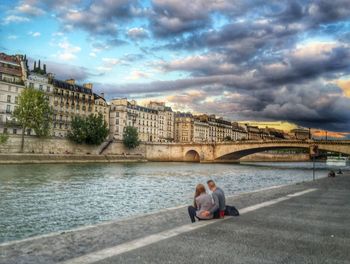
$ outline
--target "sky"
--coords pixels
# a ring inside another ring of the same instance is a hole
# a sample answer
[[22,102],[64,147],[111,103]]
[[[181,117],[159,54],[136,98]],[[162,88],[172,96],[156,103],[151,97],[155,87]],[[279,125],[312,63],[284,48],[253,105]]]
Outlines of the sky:
[[286,121],[302,126],[341,132],[350,132],[350,0],[294,0],[212,0],[193,0],[189,1],[171,0],[62,0],[58,1],[42,0],[0,0],[0,51],[10,54],[26,54],[31,60],[38,59],[47,64],[47,69],[61,79],[75,78],[79,83],[93,82],[95,91],[105,93],[108,99],[123,97],[133,98],[142,103],[150,100],[165,101],[176,110],[215,114],[231,120]]

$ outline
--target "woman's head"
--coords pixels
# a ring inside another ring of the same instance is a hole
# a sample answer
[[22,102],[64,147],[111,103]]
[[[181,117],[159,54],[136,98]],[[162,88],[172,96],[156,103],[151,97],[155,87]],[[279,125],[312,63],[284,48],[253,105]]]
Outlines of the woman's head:
[[203,184],[199,184],[196,186],[195,197],[198,197],[200,194],[205,193],[206,193],[206,190],[204,185]]

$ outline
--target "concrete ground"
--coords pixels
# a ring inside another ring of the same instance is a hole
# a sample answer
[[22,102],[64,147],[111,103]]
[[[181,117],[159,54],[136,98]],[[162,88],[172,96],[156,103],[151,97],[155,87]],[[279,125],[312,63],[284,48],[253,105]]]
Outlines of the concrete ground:
[[[59,262],[72,263],[97,263],[101,264],[114,263],[301,263],[350,263],[350,174],[334,178],[330,178],[240,195],[228,200],[228,204],[233,204],[243,212],[241,216],[219,221],[211,221],[202,226],[203,222],[190,225],[185,207],[127,220],[106,223],[77,230],[0,245],[0,263],[55,263]],[[177,233],[166,231],[175,229],[183,230]],[[135,250],[124,250],[131,245]]]

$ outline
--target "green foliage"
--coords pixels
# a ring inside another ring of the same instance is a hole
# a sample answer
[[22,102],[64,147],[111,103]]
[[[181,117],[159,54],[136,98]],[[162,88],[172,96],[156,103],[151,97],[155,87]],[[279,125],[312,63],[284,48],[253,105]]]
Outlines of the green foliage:
[[85,143],[86,137],[86,125],[85,118],[79,116],[75,116],[72,120],[71,125],[71,129],[68,133],[68,138],[74,142],[80,144],[81,144]]
[[14,112],[14,116],[16,119],[16,123],[18,124],[25,130],[29,128],[34,130],[37,136],[41,137],[49,135],[52,112],[51,108],[45,94],[41,91],[31,88],[27,88],[22,91],[19,97],[19,103]]
[[22,140],[21,149],[23,152],[24,136],[24,132],[28,129],[33,129],[38,137],[43,137],[48,136],[50,132],[50,127],[52,115],[52,109],[49,105],[49,101],[47,100],[46,96],[42,91],[36,90],[32,88],[25,88],[21,93],[19,97],[19,101],[18,105],[14,111],[13,115],[16,120],[16,124],[20,125],[22,129]]
[[92,114],[87,117],[83,117],[77,116],[74,117],[71,123],[71,129],[68,134],[68,138],[76,143],[80,144],[84,143],[92,145],[98,145],[102,143],[107,137],[109,132],[108,127],[102,115],[103,114],[95,115]]
[[0,134],[0,144],[2,144],[6,143],[9,137],[7,133],[2,133],[4,134]]
[[231,141],[232,140],[231,136],[227,136],[223,139],[226,141]]
[[128,149],[132,149],[137,147],[140,143],[139,139],[138,138],[138,133],[136,128],[135,127],[127,126],[125,129],[123,136],[123,143]]

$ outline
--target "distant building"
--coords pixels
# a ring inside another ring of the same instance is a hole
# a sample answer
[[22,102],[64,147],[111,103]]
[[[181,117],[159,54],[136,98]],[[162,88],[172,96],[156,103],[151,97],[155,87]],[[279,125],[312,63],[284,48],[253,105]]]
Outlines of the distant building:
[[295,138],[298,139],[305,140],[310,138],[310,133],[309,129],[301,128],[295,128],[297,129],[293,129],[292,128],[291,133],[294,134]]
[[190,113],[185,113],[177,112],[175,115],[175,140],[176,142],[185,143],[193,142],[193,128],[194,118],[192,114]]
[[208,123],[209,127],[209,136],[208,141],[211,142],[222,142],[228,139],[232,139],[232,123],[229,121],[225,120],[222,118],[218,118],[217,119],[215,115],[199,115],[198,118],[201,122],[204,122]]
[[253,126],[246,124],[245,123],[244,127],[247,134],[247,139],[250,140],[258,140],[262,139],[261,131],[258,126]]
[[160,142],[173,142],[175,137],[175,126],[174,128],[175,115],[171,108],[171,107],[166,106],[164,102],[157,102],[151,101],[148,105],[149,108],[154,109],[158,111],[158,138]]
[[242,140],[246,140],[247,138],[247,133],[245,129],[236,122],[232,122],[232,139],[233,141]]
[[194,116],[190,113],[182,113],[178,112],[175,116],[175,141],[180,142],[210,143],[222,142],[226,141],[237,140],[245,139],[247,133],[236,123],[234,124],[229,121],[225,120],[221,118],[217,118],[213,115],[204,115]]
[[167,107],[163,104],[150,103],[148,107],[137,105],[135,100],[129,101],[125,98],[111,100],[110,113],[110,137],[118,140],[122,140],[125,129],[128,126],[136,127],[139,135],[139,139],[144,142],[169,142],[174,140],[174,115],[171,108]]

